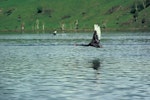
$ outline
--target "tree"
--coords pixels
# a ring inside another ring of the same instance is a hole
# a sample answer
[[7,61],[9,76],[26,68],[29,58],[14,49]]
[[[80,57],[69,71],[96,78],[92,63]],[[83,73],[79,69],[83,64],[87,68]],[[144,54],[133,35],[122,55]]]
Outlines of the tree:
[[137,20],[138,16],[138,12],[137,10],[133,16],[135,23]]
[[146,0],[142,0],[143,7],[145,10],[146,6]]
[[146,0],[146,7],[150,6],[150,0]]

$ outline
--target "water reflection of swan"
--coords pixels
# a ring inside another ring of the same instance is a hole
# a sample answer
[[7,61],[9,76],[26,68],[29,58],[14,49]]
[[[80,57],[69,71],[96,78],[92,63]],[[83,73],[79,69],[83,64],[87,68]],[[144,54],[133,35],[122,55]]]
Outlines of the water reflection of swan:
[[95,71],[96,69],[96,73],[99,74],[99,70],[101,66],[101,63],[99,59],[94,59],[92,62],[92,67]]
[[95,79],[94,83],[99,83],[100,75],[100,70],[101,64],[100,59],[95,59],[93,60],[92,61],[92,66],[90,67],[92,67],[94,71]]

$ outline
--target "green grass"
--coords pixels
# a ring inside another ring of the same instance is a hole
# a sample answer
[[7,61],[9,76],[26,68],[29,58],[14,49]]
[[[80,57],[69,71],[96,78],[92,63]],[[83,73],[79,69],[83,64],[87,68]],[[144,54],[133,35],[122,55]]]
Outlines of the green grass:
[[[65,29],[68,30],[74,30],[75,25],[74,24],[75,20],[79,20],[79,30],[82,30],[87,29],[92,30],[94,25],[92,24],[97,23],[101,25],[105,25],[106,29],[118,30],[120,29],[125,30],[129,30],[133,29],[138,28],[139,30],[144,28],[144,29],[148,30],[150,27],[150,12],[149,14],[150,7],[148,7],[139,12],[138,13],[138,20],[135,22],[133,22],[133,14],[130,13],[131,9],[131,6],[135,5],[134,4],[134,0],[113,0],[115,1],[109,0],[23,0],[25,1],[19,0],[0,0],[0,31],[20,31],[22,22],[23,23],[25,23],[25,30],[28,31],[32,31],[37,19],[39,20],[39,24],[41,31],[43,22],[45,25],[45,30],[49,31],[56,30],[60,30],[60,26],[63,22],[65,25]],[[141,19],[145,18],[145,24],[141,23]],[[41,13],[37,13],[39,8],[42,12]],[[19,15],[21,18],[20,22],[18,19]]]

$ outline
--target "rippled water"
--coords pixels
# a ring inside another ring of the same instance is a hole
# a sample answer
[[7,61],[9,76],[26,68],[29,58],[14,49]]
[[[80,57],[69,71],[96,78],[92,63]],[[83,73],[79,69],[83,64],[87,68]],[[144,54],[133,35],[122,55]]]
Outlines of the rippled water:
[[150,33],[103,33],[101,43],[103,46],[103,48],[86,47],[79,46],[75,46],[75,44],[88,44],[93,34],[89,33],[85,34],[86,33],[64,34],[65,33],[54,36],[50,34],[6,34],[0,35],[0,100],[150,100],[150,37]]

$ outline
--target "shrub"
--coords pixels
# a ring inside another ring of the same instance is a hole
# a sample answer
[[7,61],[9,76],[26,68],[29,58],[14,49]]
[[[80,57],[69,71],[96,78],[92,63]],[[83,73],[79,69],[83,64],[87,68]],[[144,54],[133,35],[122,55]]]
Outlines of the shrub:
[[38,14],[43,12],[43,8],[42,7],[38,7],[37,10],[37,12]]

